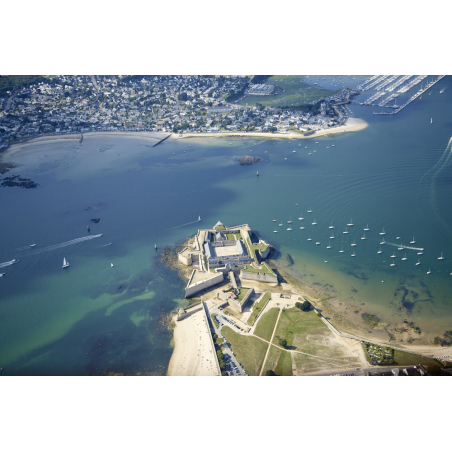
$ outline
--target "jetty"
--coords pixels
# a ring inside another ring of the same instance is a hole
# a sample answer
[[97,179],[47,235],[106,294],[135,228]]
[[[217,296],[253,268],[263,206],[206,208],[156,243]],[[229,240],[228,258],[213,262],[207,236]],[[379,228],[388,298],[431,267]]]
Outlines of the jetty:
[[172,134],[170,134],[168,135],[159,141],[155,144],[152,146],[155,147],[160,144],[162,143],[169,138]]

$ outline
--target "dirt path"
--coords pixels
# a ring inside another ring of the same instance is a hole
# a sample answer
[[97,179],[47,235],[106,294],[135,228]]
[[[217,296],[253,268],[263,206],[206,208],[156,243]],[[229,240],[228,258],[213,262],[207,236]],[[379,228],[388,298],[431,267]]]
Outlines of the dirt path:
[[265,365],[273,340],[279,320],[280,317],[282,312],[282,307],[279,312],[278,316],[269,344],[262,366],[259,376],[262,376],[263,368],[264,370]]

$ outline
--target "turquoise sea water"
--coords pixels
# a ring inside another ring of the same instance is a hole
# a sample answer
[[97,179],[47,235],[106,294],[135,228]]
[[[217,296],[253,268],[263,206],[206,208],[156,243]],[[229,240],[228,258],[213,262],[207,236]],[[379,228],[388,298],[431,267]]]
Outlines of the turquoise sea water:
[[[386,319],[411,317],[425,332],[442,333],[452,325],[452,305],[449,294],[452,288],[452,214],[450,207],[452,188],[452,152],[449,142],[452,135],[452,78],[447,77],[396,116],[372,116],[373,108],[352,106],[353,113],[369,122],[369,128],[352,134],[299,141],[251,139],[236,140],[204,139],[168,141],[154,148],[150,142],[134,139],[108,138],[86,138],[83,143],[52,143],[36,145],[12,159],[22,166],[12,172],[39,182],[38,189],[0,188],[0,264],[19,258],[19,263],[2,267],[0,282],[0,374],[101,375],[109,372],[165,374],[171,354],[171,334],[158,321],[182,301],[184,284],[175,272],[160,265],[154,248],[173,245],[220,220],[227,225],[247,223],[283,254],[290,253],[295,262],[291,270],[308,284],[329,284],[332,293],[351,304],[365,302],[369,310]],[[386,243],[378,255],[381,228],[386,228],[385,241],[405,245],[426,248],[420,257],[415,250],[400,250]],[[233,160],[248,153],[264,159],[258,166],[241,167]],[[87,236],[87,224],[91,225],[91,235],[104,234],[90,240],[66,242]],[[402,288],[412,291],[405,297],[403,309],[399,310]],[[354,225],[347,236],[341,233],[352,217]],[[72,264],[69,269],[61,269],[63,256]],[[281,219],[284,225],[277,234],[272,232]],[[300,230],[299,214],[303,214],[305,230]],[[396,252],[395,267],[390,267],[392,252]],[[292,231],[286,231],[289,218],[293,219]],[[367,224],[366,240],[360,239]],[[96,225],[89,219],[100,217]],[[436,259],[443,251],[445,260]],[[416,245],[408,244],[415,237]],[[332,230],[336,238],[329,239]]]

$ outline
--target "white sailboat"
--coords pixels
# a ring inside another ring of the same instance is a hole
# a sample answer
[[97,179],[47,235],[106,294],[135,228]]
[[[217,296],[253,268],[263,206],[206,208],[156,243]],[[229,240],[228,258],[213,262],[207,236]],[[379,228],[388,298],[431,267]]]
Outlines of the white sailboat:
[[351,257],[356,257],[356,253],[354,251],[352,255],[351,253]]
[[67,261],[64,257],[63,262],[62,268],[66,268],[70,266],[68,265],[70,265],[68,261]]
[[431,274],[431,272],[430,267],[427,273],[427,274]]
[[402,244],[402,242],[398,248],[398,250],[403,250],[404,248]]
[[330,239],[334,239],[335,237],[334,236],[334,232],[331,237],[330,235]]
[[396,259],[396,255],[393,253],[390,257],[394,259],[395,257]]
[[347,229],[347,227],[345,231],[343,231],[343,234],[348,234],[349,232]]
[[316,242],[316,245],[320,245],[320,242]]
[[34,244],[31,244],[30,247],[35,247],[36,246],[35,242]]
[[303,215],[302,217],[302,213],[298,219],[301,221],[304,220]]
[[352,246],[356,246],[355,240],[351,245]]
[[355,225],[353,223],[351,218],[350,223],[347,224],[347,226],[351,227]]
[[405,256],[400,260],[405,261],[407,260],[406,254],[405,252]]
[[329,229],[334,229],[334,225],[330,225],[332,226],[329,226]]
[[409,243],[411,244],[415,244],[416,243],[414,238],[413,236],[413,240]]
[[366,237],[364,233],[362,238],[361,236],[361,240],[366,240]]
[[287,228],[287,231],[292,231],[292,228],[288,227],[290,228]]
[[329,242],[329,245],[325,248],[330,249],[331,249],[331,245]]
[[379,235],[385,235],[385,231],[383,227],[383,229],[381,233],[380,231]]
[[368,224],[367,225],[365,229],[364,227],[364,231],[369,231],[370,230]]
[[288,218],[290,219],[286,222],[289,224],[293,223],[292,222],[291,217]]
[[272,232],[276,233],[279,231],[275,230]]
[[431,117],[431,119],[431,124],[433,121]]
[[342,247],[340,251],[338,252],[343,253],[344,253],[343,246]]
[[[199,223],[201,221],[201,217],[199,215],[198,220]],[[275,219],[274,221],[276,221]]]
[[390,264],[391,267],[394,267],[395,265],[394,260],[393,263]]
[[111,267],[114,267],[113,263],[111,263]]
[[306,212],[310,213],[314,212],[312,211],[312,207],[310,207],[310,209]]
[[377,251],[377,254],[381,254],[382,253],[381,246],[379,251]]
[[415,264],[416,266],[420,265],[420,261],[418,258],[418,262]]
[[437,260],[444,260],[443,253],[444,252],[441,252],[441,256],[437,258],[439,259]]
[[279,225],[279,226],[283,226],[282,221]]
[[383,239],[380,243],[380,245],[385,245],[386,243],[384,237],[383,238]]
[[313,240],[310,238],[310,235],[308,239],[306,240],[311,241]]
[[303,222],[301,227],[300,225],[300,229],[305,229],[304,225],[303,227]]
[[312,222],[312,225],[317,225],[317,223],[315,219],[314,218],[314,222]]

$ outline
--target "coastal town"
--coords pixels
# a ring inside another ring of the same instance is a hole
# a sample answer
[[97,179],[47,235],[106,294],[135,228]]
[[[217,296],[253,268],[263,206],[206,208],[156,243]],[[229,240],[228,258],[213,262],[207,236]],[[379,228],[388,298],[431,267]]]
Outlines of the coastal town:
[[[266,106],[258,102],[252,105],[242,105],[239,101],[249,94],[263,99],[282,89],[264,81],[261,76],[169,76],[165,75],[151,76],[59,76],[4,76],[0,91],[0,151],[9,145],[27,139],[43,136],[90,132],[134,132],[139,131],[172,133],[180,135],[199,133],[238,132],[263,132],[278,134],[297,133],[301,137],[317,131],[333,129],[344,125],[352,114],[346,104],[360,92],[348,88],[329,92],[329,96],[319,97],[305,104],[292,107]],[[9,85],[7,77],[16,77]]]

